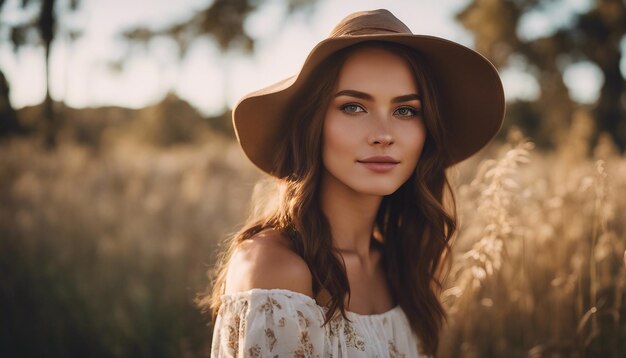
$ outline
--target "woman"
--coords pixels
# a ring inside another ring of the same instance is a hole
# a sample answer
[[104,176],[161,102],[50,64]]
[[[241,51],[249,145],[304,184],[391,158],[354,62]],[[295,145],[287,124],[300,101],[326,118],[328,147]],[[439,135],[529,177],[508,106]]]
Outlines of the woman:
[[219,258],[211,293],[199,302],[201,306],[212,310],[214,321],[212,356],[298,357],[411,357],[435,353],[445,312],[438,298],[441,269],[457,222],[454,208],[447,214],[444,203],[444,192],[451,192],[444,169],[479,151],[499,131],[504,113],[504,95],[498,73],[486,59],[467,47],[436,37],[415,35],[387,10],[354,13],[340,22],[328,38],[313,48],[298,75],[244,97],[234,108],[233,122],[240,145],[253,163],[277,179],[282,189],[276,206],[253,218],[235,236]]

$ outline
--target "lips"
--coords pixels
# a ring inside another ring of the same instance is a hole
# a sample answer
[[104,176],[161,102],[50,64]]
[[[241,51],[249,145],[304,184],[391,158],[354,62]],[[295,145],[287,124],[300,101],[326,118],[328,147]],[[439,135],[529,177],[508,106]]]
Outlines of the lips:
[[387,172],[395,168],[400,162],[397,160],[389,156],[373,156],[361,160],[357,160],[357,162],[373,172],[382,173]]

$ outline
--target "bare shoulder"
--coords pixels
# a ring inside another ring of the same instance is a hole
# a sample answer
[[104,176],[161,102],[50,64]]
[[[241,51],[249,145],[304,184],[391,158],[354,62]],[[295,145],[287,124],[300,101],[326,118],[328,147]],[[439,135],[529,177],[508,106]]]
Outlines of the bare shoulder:
[[249,290],[253,288],[274,289],[285,289],[305,294],[312,297],[312,276],[305,260],[292,250],[288,238],[274,230],[269,229],[261,232],[243,242],[230,259],[226,279],[225,293],[229,294]]

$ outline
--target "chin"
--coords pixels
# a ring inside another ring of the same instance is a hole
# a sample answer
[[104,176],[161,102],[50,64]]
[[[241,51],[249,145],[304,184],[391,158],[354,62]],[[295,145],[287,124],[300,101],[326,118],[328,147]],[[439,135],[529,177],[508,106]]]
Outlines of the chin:
[[371,185],[375,183],[369,183],[370,185],[366,185],[355,187],[352,189],[362,194],[368,195],[379,196],[386,196],[392,194],[399,189],[401,185],[391,185],[387,182],[380,185]]

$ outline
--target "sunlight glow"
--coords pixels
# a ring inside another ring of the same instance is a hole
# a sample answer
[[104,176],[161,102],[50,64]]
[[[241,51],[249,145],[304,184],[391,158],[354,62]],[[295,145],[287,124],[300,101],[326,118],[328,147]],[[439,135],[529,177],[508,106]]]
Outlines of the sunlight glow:
[[548,36],[554,33],[560,28],[567,26],[573,22],[576,14],[586,12],[593,5],[591,0],[569,0],[565,1],[546,2],[542,3],[541,10],[530,11],[522,15],[517,26],[517,35],[523,41],[530,41],[543,36]]
[[[158,28],[191,16],[195,10],[206,6],[206,0],[183,0],[173,5],[169,0],[113,0],[107,1],[83,0],[81,9],[71,20],[85,30],[83,36],[73,43],[69,42],[66,35],[60,35],[53,44],[51,59],[52,76],[51,87],[52,97],[74,107],[113,105],[137,108],[158,102],[169,92],[174,92],[183,99],[188,101],[204,115],[217,115],[227,107],[232,107],[240,97],[252,91],[271,84],[297,73],[310,50],[325,37],[339,20],[351,12],[386,7],[408,25],[414,33],[445,37],[468,46],[473,44],[473,36],[454,20],[454,14],[467,4],[467,0],[423,1],[388,1],[383,4],[376,0],[321,1],[309,17],[301,14],[282,20],[287,8],[283,0],[268,0],[244,23],[245,27],[257,41],[255,54],[243,55],[234,51],[228,54],[220,53],[211,40],[199,39],[193,44],[186,57],[179,61],[174,43],[167,39],[155,39],[144,49],[131,47],[120,39],[119,34],[125,30],[140,25]],[[45,77],[43,51],[40,47],[24,47],[15,55],[8,44],[1,44],[0,49],[0,65],[10,83],[12,105],[17,108],[40,103],[45,95]],[[502,73],[508,99],[530,99],[538,96],[538,86],[532,76],[514,69],[505,69]],[[568,71],[568,83],[584,83],[590,85],[583,89],[567,84],[574,97],[588,102],[597,96],[597,80],[592,70],[577,67]],[[553,9],[546,15],[528,14],[519,26],[530,34],[549,31]],[[570,11],[583,11],[589,0],[573,0]],[[124,64],[118,71],[112,66],[115,62]]]
[[592,104],[598,99],[600,90],[604,82],[604,78],[601,70],[593,63],[585,61],[570,65],[564,70],[564,81],[569,90],[570,96],[574,101],[585,104]]

